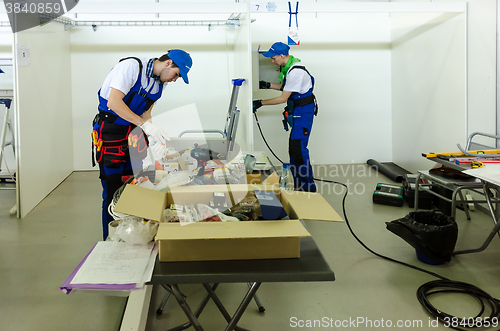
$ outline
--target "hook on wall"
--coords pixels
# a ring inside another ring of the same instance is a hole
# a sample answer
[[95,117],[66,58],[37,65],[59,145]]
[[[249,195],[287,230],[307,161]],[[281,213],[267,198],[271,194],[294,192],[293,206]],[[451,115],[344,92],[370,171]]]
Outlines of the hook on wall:
[[96,24],[92,24],[92,28],[94,32],[97,30],[97,25]]

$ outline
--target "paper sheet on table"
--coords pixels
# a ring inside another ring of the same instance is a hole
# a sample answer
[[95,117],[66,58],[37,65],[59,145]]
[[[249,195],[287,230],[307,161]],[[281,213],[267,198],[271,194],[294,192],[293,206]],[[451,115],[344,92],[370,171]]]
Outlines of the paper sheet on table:
[[498,185],[500,186],[500,165],[496,164],[484,164],[484,166],[480,168],[477,168],[469,169],[462,172],[472,176],[473,176],[486,181],[493,184]]
[[71,282],[71,284],[122,284],[141,283],[145,270],[150,258],[154,243],[147,245],[130,245],[126,243],[120,242],[102,241],[97,244]]

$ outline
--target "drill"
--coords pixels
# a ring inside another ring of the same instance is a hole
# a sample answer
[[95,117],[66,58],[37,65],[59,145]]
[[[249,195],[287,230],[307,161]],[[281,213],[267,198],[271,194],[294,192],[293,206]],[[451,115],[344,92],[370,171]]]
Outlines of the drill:
[[[197,176],[203,176],[204,174],[204,168],[206,164],[207,161],[214,159],[214,152],[207,148],[203,148],[199,147],[195,144],[195,148],[191,150],[191,157],[192,157],[197,160],[198,172]],[[219,158],[217,154],[215,158]]]

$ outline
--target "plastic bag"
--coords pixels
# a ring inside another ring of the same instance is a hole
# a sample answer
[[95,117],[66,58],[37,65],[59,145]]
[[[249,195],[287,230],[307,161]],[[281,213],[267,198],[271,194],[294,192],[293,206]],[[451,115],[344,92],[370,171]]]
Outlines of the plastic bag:
[[196,209],[193,205],[184,205],[172,204],[170,208],[165,210],[163,214],[164,218],[163,222],[167,222],[171,223],[174,222],[178,222],[182,225],[190,224],[192,223],[199,222],[200,218]]
[[130,244],[140,244],[142,245],[147,244],[152,241],[157,232],[159,226],[158,222],[152,221],[145,221],[141,218],[130,216],[121,220],[115,232],[113,240],[118,241],[123,241]]
[[416,212],[411,212],[405,217],[386,223],[388,230],[399,236],[420,252],[431,259],[438,262],[450,262],[458,235],[458,227],[454,219],[440,212],[432,211],[418,211]]

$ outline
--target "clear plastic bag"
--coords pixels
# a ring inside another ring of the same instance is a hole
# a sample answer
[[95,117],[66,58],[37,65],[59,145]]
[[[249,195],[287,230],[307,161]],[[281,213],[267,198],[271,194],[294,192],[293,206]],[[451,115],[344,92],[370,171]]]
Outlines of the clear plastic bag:
[[193,205],[175,205],[173,204],[170,209],[166,209],[163,214],[164,218],[163,222],[173,223],[178,222],[183,225],[194,223],[199,221],[199,217],[197,212]]
[[130,216],[121,220],[115,232],[113,240],[118,241],[123,241],[130,244],[138,244],[142,245],[147,244],[152,241],[157,232],[159,226],[158,222],[152,221],[145,221],[141,218]]
[[197,206],[199,215],[202,222],[219,222],[221,221],[220,217],[217,216],[218,212],[217,210],[212,208],[207,205],[203,204],[198,204]]
[[235,221],[239,221],[239,219],[235,217],[229,216],[219,212],[215,209],[210,207],[210,206],[203,204],[198,204],[197,206],[199,214],[200,217],[202,222],[222,222]]

